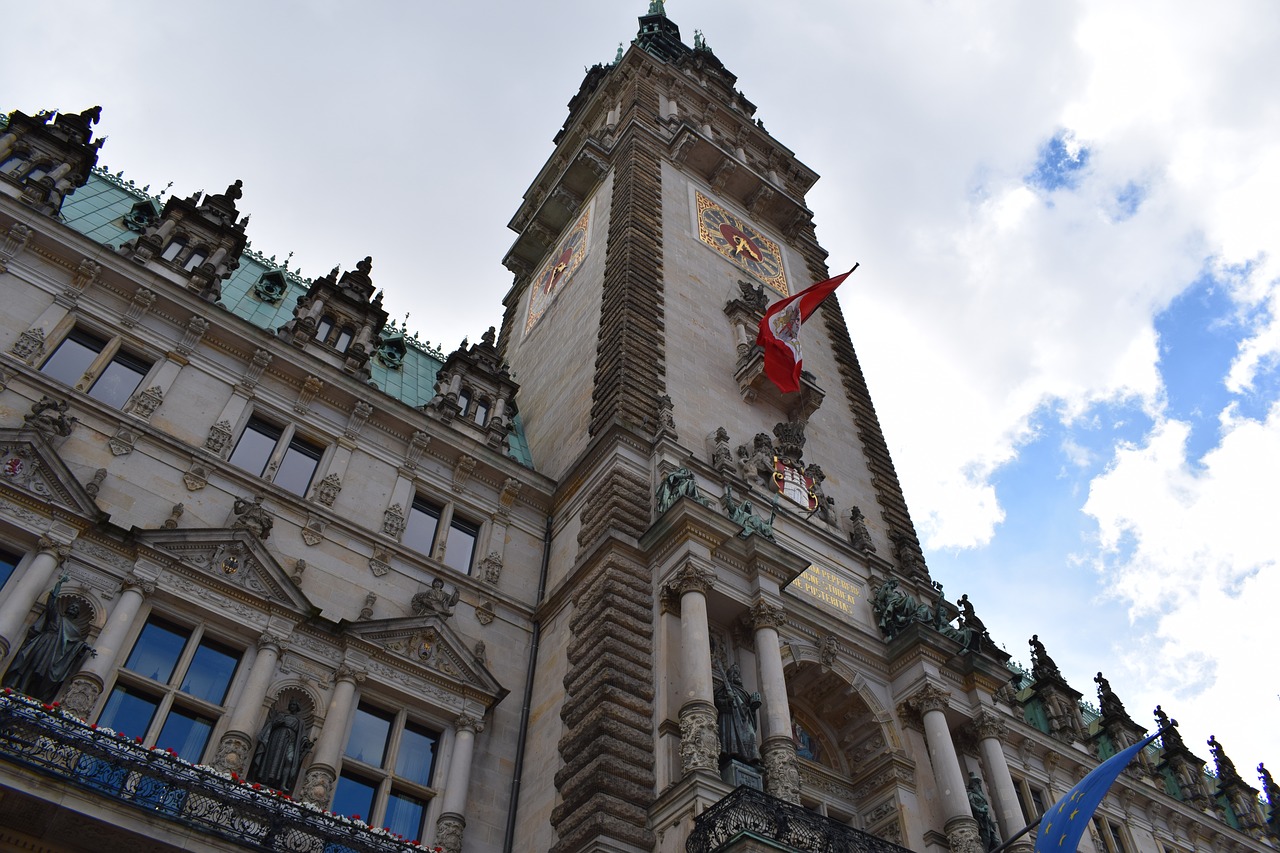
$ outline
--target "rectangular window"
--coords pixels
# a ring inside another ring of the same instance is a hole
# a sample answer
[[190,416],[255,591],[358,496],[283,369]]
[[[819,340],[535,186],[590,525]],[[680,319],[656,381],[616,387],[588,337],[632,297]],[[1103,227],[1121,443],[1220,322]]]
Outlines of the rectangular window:
[[[76,386],[110,342],[81,329],[73,329],[48,358],[41,368],[41,372],[70,386]],[[151,368],[151,362],[121,350],[116,352],[102,370],[88,391],[89,396],[117,409],[122,409],[136,391]]]
[[[286,430],[258,417],[251,417],[246,425],[229,458],[231,463],[258,476],[263,476],[276,454]],[[323,447],[294,434],[283,449],[280,460],[272,479],[275,484],[299,496],[305,496],[323,453]]]
[[450,567],[464,574],[469,573],[474,554],[479,531],[479,526],[455,517],[451,522],[443,562]]
[[0,588],[4,585],[12,575],[20,561],[20,556],[5,549],[0,549]]
[[1118,823],[1099,815],[1095,815],[1093,819],[1094,827],[1107,853],[1129,853],[1129,848],[1123,835],[1122,829]]
[[420,498],[415,498],[411,505],[409,515],[406,521],[406,528],[402,536],[402,544],[428,557],[433,553],[435,537],[442,509]]
[[117,673],[116,682],[97,723],[164,749],[172,749],[183,759],[194,763],[200,761],[209,744],[211,733],[219,718],[240,658],[239,652],[203,634],[202,629],[187,629],[152,615],[144,625],[123,666]]
[[431,729],[408,719],[406,710],[394,713],[361,703],[356,712],[335,793],[332,811],[338,814],[359,815],[373,825],[386,827],[410,840],[420,840],[432,791],[430,787],[439,735]]

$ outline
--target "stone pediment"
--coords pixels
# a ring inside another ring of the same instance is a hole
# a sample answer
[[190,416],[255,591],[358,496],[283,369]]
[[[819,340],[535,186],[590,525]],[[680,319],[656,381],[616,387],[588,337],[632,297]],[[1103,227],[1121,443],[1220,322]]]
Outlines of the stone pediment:
[[203,574],[209,575],[230,586],[238,588],[256,597],[265,599],[303,613],[313,613],[316,609],[257,538],[245,529],[213,528],[209,529],[170,529],[135,531],[137,546],[151,548]]
[[420,668],[424,668],[462,688],[467,688],[488,698],[490,708],[508,694],[488,669],[484,661],[442,620],[434,616],[412,616],[348,623],[343,626],[346,632],[386,651],[390,656]]
[[0,428],[0,481],[19,492],[24,492],[44,504],[49,504],[77,515],[100,521],[106,518],[92,497],[78,481],[54,449],[40,433],[32,430]]

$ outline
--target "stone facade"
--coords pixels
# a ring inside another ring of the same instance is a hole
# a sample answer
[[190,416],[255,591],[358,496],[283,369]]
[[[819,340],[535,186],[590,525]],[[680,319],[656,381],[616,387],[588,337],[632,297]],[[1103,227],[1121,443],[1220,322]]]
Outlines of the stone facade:
[[[1090,710],[1035,643],[1036,671],[1012,668],[964,596],[953,604],[930,575],[838,303],[830,299],[806,325],[802,390],[782,395],[761,374],[753,327],[769,302],[829,276],[804,197],[818,176],[764,130],[733,77],[701,40],[688,47],[658,1],[641,20],[637,41],[612,64],[589,68],[550,158],[511,222],[518,236],[505,262],[514,275],[499,327],[450,354],[424,348],[386,318],[369,257],[310,282],[248,250],[236,181],[223,193],[161,202],[95,169],[94,114],[10,117],[0,134],[0,282],[9,298],[0,326],[0,649],[11,675],[20,674],[23,648],[59,613],[92,648],[55,687],[67,714],[252,781],[269,758],[291,797],[456,851],[683,851],[701,815],[741,783],[915,851],[982,853],[965,779],[976,774],[1001,836],[1008,837],[1142,731],[1099,673],[1102,714]],[[1080,846],[1089,853],[1160,853],[1267,849],[1275,823],[1214,740],[1215,777],[1173,731],[1119,779]],[[0,752],[0,841],[33,849],[76,849],[71,827],[151,839],[158,850],[192,846],[184,825],[119,805],[122,794],[56,785]],[[75,189],[90,181],[118,215],[114,252],[85,238]],[[755,739],[759,762],[728,761],[720,746],[727,737]],[[721,697],[739,673],[749,708],[735,716]]]

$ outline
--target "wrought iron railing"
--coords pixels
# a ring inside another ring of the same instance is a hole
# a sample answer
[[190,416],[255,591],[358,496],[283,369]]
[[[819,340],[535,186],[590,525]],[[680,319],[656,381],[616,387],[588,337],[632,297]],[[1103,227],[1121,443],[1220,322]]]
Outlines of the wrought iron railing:
[[730,850],[734,842],[751,838],[772,841],[791,849],[813,853],[911,853],[906,849],[865,832],[851,828],[804,808],[773,797],[743,785],[695,818],[695,827],[686,844],[686,853],[713,853]]
[[124,738],[99,731],[75,719],[15,695],[0,695],[0,759],[145,812],[151,820],[161,818],[241,845],[252,850],[295,853],[404,853],[418,848],[362,824],[312,808],[265,789],[260,790],[206,768],[185,763],[162,751],[150,750]]

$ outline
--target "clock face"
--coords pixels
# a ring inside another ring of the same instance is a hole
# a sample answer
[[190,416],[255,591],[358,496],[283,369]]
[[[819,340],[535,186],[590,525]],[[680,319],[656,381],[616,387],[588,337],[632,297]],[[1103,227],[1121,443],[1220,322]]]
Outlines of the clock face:
[[565,287],[585,256],[589,218],[589,211],[584,211],[582,215],[552,252],[530,284],[529,310],[525,328],[526,333],[533,328],[547,309],[557,294]]
[[749,224],[695,190],[699,238],[705,244],[781,294],[789,295],[780,247]]

